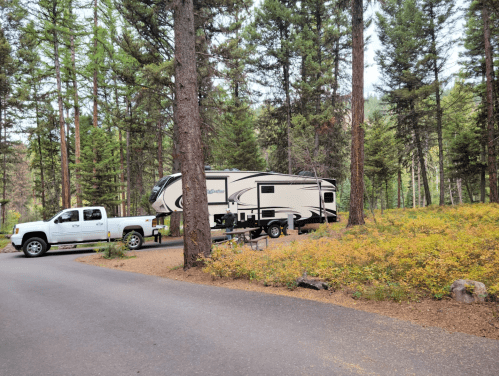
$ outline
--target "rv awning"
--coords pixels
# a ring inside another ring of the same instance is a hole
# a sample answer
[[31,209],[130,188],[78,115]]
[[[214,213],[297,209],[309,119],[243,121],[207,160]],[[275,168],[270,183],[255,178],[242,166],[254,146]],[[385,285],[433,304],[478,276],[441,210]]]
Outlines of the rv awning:
[[[270,184],[268,185],[275,184],[316,184],[316,182],[315,178],[311,178],[309,179],[305,179],[285,180],[278,180],[272,181],[266,180],[256,181],[256,183],[263,184]],[[320,178],[318,179],[319,183],[323,181]]]

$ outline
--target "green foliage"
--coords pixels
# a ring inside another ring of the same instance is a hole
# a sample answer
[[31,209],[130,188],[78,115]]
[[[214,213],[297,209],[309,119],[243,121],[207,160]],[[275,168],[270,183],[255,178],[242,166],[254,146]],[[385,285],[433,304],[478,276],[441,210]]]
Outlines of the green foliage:
[[91,205],[102,205],[109,209],[120,203],[118,195],[120,192],[120,184],[116,181],[116,177],[119,170],[119,145],[113,134],[110,134],[101,128],[95,128],[87,121],[82,121],[82,140],[82,157],[81,170],[83,194],[84,199]]
[[12,228],[18,223],[19,223],[19,219],[21,218],[21,214],[19,212],[12,210],[8,210],[7,213],[6,220],[5,218],[5,223],[2,224],[1,232],[4,233],[10,233],[12,232]]
[[121,242],[114,243],[116,242],[108,242],[110,243],[106,243],[104,247],[100,249],[96,249],[96,252],[100,252],[102,253],[102,257],[106,259],[112,259],[119,258],[121,259],[135,257],[133,256],[128,256],[127,252],[129,251],[126,244],[125,244]]

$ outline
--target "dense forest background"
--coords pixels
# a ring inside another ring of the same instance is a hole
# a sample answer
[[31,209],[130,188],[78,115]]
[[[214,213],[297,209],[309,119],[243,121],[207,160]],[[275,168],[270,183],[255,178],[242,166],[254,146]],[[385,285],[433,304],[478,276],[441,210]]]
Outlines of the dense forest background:
[[[180,171],[177,136],[182,127],[175,119],[173,16],[168,0],[0,0],[0,187],[3,231],[10,229],[14,222],[48,218],[68,205],[104,205],[112,215],[137,215],[154,212],[147,201],[152,187],[162,176]],[[198,96],[201,115],[205,164],[215,169],[265,170],[291,174],[306,170],[337,179],[339,211],[348,211],[350,194],[351,90],[352,23],[350,2],[342,0],[264,0],[254,3],[250,0],[196,0],[195,8]],[[365,189],[364,200],[366,210],[470,202],[497,202],[497,137],[499,37],[499,0],[464,1],[459,9],[452,0],[387,0],[378,4],[377,12],[365,10],[380,41],[375,60],[380,73],[376,96],[369,96],[365,103]],[[459,45],[462,51],[457,62],[448,58]],[[447,73],[454,64],[459,64],[459,74]]]

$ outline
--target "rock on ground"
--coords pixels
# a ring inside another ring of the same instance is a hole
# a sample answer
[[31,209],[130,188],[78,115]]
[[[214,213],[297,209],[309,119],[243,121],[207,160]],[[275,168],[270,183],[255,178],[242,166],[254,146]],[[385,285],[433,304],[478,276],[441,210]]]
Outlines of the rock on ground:
[[477,302],[484,303],[487,296],[487,291],[485,286],[483,283],[475,281],[459,279],[454,282],[451,286],[451,296],[456,300],[460,302],[469,304]]

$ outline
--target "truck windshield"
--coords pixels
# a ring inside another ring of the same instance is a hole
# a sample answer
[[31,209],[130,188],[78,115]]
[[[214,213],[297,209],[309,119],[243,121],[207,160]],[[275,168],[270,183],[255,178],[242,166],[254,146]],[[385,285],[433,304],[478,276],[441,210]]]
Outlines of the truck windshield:
[[60,215],[64,210],[62,210],[56,214],[51,218],[47,220],[43,221],[45,222],[48,222],[52,220],[53,219],[54,219]]
[[149,198],[149,201],[151,204],[155,202],[157,198],[162,191],[165,186],[166,188],[166,186],[171,179],[171,175],[169,175],[164,177],[157,182],[152,189],[151,194]]

